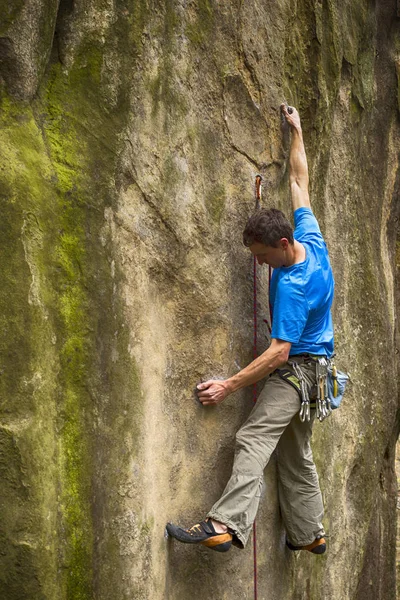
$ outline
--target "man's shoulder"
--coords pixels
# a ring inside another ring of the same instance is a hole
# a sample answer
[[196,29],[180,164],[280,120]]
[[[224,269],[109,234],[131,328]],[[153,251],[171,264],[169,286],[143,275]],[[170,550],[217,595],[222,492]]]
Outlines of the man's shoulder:
[[280,268],[273,271],[278,271],[276,278],[276,288],[286,295],[292,293],[291,290],[293,290],[295,294],[300,294],[304,293],[304,288],[309,275],[307,274],[308,268],[308,262],[307,258],[304,262],[294,265],[289,268]]
[[294,235],[295,239],[299,241],[306,240],[324,240],[317,220],[310,207],[300,207],[294,213],[294,226],[295,224]]

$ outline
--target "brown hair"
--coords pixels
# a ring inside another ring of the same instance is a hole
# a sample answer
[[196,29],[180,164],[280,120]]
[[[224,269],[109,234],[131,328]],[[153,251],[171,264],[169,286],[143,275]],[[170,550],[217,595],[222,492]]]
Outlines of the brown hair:
[[257,242],[261,243],[267,246],[277,247],[280,239],[287,238],[290,244],[294,244],[293,232],[293,228],[285,216],[280,210],[272,208],[273,209],[258,209],[249,219],[243,233],[243,244],[248,247]]

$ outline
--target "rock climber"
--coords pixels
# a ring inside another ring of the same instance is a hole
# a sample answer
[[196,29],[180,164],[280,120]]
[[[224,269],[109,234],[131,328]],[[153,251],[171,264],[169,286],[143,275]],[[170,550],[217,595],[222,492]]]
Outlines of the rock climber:
[[334,293],[334,281],[326,246],[310,204],[308,168],[299,114],[296,109],[282,104],[281,111],[292,131],[289,160],[290,189],[294,216],[294,230],[282,212],[276,209],[259,209],[249,218],[243,234],[243,240],[260,265],[267,264],[274,268],[270,289],[270,301],[273,312],[271,343],[268,349],[241,371],[226,380],[210,380],[197,385],[198,397],[204,406],[216,406],[236,391],[268,377],[254,407],[247,420],[237,433],[234,462],[232,474],[220,498],[211,509],[205,519],[187,529],[168,523],[167,528],[169,535],[184,543],[201,544],[220,552],[228,551],[233,544],[243,549],[248,540],[258,508],[263,482],[263,472],[275,448],[277,457],[279,502],[287,537],[286,543],[290,550],[306,550],[318,555],[326,551],[325,532],[322,524],[323,506],[317,473],[310,445],[315,410],[311,410],[311,419],[302,421],[299,414],[300,403],[298,386],[281,373],[293,372],[293,360],[299,366],[309,389],[310,399],[316,398],[316,366],[320,357],[330,358],[333,353],[333,325],[330,311]]

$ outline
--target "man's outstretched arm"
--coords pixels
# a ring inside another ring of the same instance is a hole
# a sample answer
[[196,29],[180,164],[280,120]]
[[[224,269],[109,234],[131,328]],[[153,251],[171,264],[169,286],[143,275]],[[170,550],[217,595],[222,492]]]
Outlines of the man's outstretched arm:
[[307,159],[304,145],[301,125],[298,111],[294,108],[292,108],[293,113],[289,114],[286,104],[282,104],[281,109],[291,129],[291,143],[289,161],[289,174],[291,195],[293,211],[301,207],[311,207],[308,188],[309,182]]
[[270,347],[267,350],[234,376],[226,380],[211,380],[197,385],[197,394],[200,401],[204,405],[215,405],[220,403],[230,394],[242,388],[250,385],[259,381],[287,362],[292,343],[277,339],[272,339]]

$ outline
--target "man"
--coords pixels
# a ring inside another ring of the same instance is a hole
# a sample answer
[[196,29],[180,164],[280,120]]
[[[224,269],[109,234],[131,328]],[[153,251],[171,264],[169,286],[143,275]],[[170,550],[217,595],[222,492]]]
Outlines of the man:
[[310,421],[302,421],[299,416],[300,402],[298,388],[282,376],[283,368],[293,371],[292,360],[298,364],[308,387],[311,398],[315,397],[316,383],[316,366],[318,357],[330,357],[333,353],[333,328],[330,310],[333,298],[334,282],[326,246],[311,208],[308,189],[308,169],[299,115],[297,111],[282,105],[281,109],[291,129],[290,168],[290,186],[295,226],[294,234],[291,226],[282,213],[275,209],[257,211],[248,221],[243,236],[244,243],[256,257],[259,265],[268,264],[274,268],[271,284],[270,300],[273,311],[272,340],[269,348],[239,373],[223,381],[211,380],[198,385],[198,396],[203,405],[217,405],[230,394],[270,375],[249,417],[237,434],[234,464],[231,477],[221,497],[214,505],[205,520],[187,529],[168,523],[167,530],[171,536],[184,543],[199,543],[221,552],[229,550],[232,543],[242,548],[246,545],[257,512],[263,480],[263,472],[275,447],[277,452],[279,499],[282,516],[287,532],[287,545],[292,550],[303,549],[321,555],[326,548],[322,523],[323,507],[317,474],[309,442],[315,413],[313,409]]

